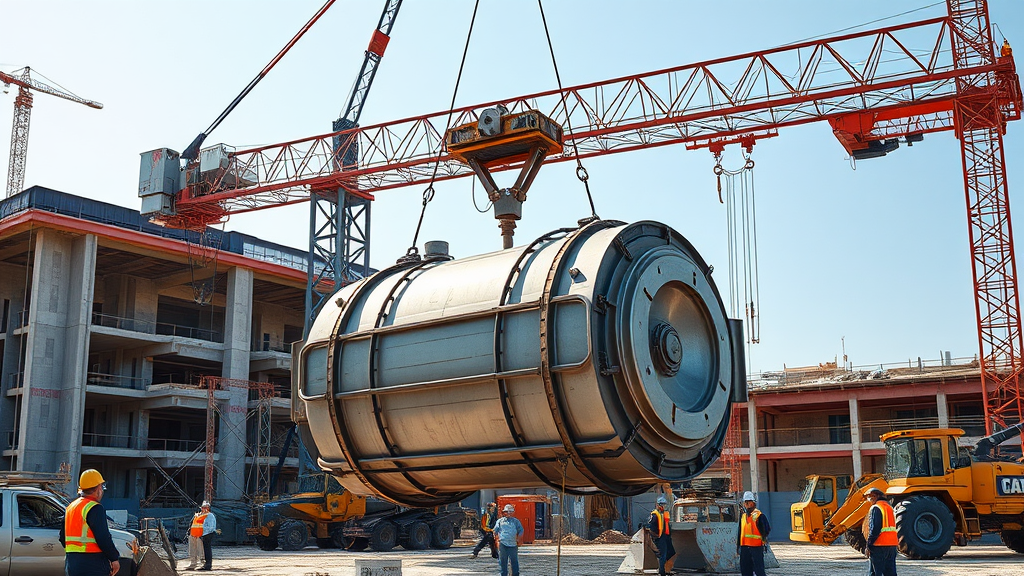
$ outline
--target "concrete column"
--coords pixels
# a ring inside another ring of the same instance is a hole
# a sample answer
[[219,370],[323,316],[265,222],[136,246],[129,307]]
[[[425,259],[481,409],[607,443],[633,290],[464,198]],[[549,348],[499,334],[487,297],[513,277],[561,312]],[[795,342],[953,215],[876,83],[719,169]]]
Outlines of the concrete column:
[[22,470],[54,472],[63,461],[72,465],[72,477],[77,477],[79,472],[89,338],[90,314],[93,297],[97,240],[94,235],[78,236],[51,229],[41,229],[36,234],[32,276],[29,321],[27,332],[25,371],[26,388],[24,393],[20,434],[23,450],[18,462]]
[[750,484],[750,490],[756,495],[759,491],[759,479],[760,475],[757,454],[757,440],[758,436],[757,432],[758,424],[757,412],[754,397],[749,397],[747,403],[748,420],[749,448]]
[[949,422],[948,405],[946,395],[943,391],[938,391],[936,395],[937,415],[939,428],[949,428]]
[[855,479],[861,477],[863,468],[861,446],[861,435],[859,423],[859,403],[857,397],[850,397],[849,402],[851,437],[853,468],[853,475]]
[[[230,398],[221,405],[221,422],[217,445],[219,475],[215,495],[219,500],[240,500],[245,489],[246,425],[246,415],[248,404],[248,389],[240,387],[229,387]],[[250,343],[253,279],[252,270],[235,267],[228,271],[225,319],[222,377],[249,381]]]

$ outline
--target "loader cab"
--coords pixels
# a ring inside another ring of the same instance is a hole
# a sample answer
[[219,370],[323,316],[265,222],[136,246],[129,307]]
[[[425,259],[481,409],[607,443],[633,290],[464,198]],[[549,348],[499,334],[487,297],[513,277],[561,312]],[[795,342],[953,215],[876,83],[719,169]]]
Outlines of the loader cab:
[[907,493],[935,487],[945,491],[959,489],[963,494],[951,494],[955,500],[966,501],[971,499],[971,458],[958,444],[958,439],[965,433],[959,429],[925,429],[892,432],[881,436],[886,449],[886,466],[884,475],[890,487],[888,493]]
[[791,505],[791,521],[793,529],[792,537],[796,534],[799,541],[808,541],[805,536],[823,528],[824,526],[846,498],[852,483],[852,475],[812,475],[805,478],[806,483],[799,501]]

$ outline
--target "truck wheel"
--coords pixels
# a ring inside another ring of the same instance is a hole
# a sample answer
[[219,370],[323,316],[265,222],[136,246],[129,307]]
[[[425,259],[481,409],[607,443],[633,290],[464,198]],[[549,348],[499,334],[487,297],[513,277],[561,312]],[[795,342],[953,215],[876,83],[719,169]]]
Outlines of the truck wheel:
[[895,508],[896,522],[899,546],[899,551],[910,559],[925,560],[941,558],[949,549],[953,543],[955,527],[954,517],[946,505],[936,497],[921,495],[910,497],[898,503]]
[[422,550],[430,547],[432,534],[430,528],[426,523],[421,521],[413,523],[409,528],[407,535],[402,542],[403,547],[410,550]]
[[433,524],[431,531],[431,546],[437,549],[446,549],[451,547],[454,542],[454,530],[452,524],[447,521],[441,521]]
[[1024,554],[1024,530],[1003,530],[1001,533],[1002,542],[1010,549],[1015,552]]
[[277,548],[278,544],[277,540],[276,535],[269,537],[257,536],[255,540],[255,544],[260,550],[267,551],[271,551]]
[[866,541],[861,530],[861,526],[850,527],[843,533],[845,542],[858,553],[863,554],[866,547]]
[[305,547],[309,537],[308,527],[303,523],[296,521],[290,521],[281,525],[279,529],[278,538],[281,548],[286,551],[295,551],[300,550]]
[[389,551],[395,546],[397,539],[397,528],[393,523],[385,521],[380,521],[373,529],[369,541],[369,545],[374,551],[383,552]]

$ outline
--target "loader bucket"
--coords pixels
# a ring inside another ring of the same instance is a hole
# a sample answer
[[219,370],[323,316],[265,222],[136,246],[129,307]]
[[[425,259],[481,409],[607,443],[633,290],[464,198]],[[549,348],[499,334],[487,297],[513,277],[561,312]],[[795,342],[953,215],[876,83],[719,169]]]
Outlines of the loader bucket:
[[645,570],[658,568],[658,564],[657,553],[646,530],[640,529],[632,536],[626,556],[617,571],[618,573],[633,574],[642,574]]
[[178,573],[162,558],[154,550],[147,546],[139,547],[139,549],[135,556],[135,560],[137,568],[136,576],[178,576]]

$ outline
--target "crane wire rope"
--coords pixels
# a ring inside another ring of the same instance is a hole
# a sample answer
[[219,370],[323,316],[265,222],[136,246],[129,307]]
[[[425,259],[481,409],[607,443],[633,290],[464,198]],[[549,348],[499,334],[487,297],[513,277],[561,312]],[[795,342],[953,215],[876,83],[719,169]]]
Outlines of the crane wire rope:
[[938,6],[946,4],[945,0],[930,4],[896,14],[879,18],[848,27],[786,43],[775,47],[780,48],[808,41],[835,36],[840,33],[850,31],[870,25],[889,20]]
[[[566,128],[569,134],[572,135],[572,128],[570,116],[563,87],[557,65],[557,63],[542,3],[542,0],[538,0],[538,5],[551,58],[554,72],[559,90],[560,99],[565,115]],[[591,216],[589,220],[595,220],[599,219],[588,183],[589,177],[587,170],[582,164],[579,153],[576,138],[573,136],[572,141],[573,152],[577,165],[576,172],[576,176],[584,185],[591,212]]]
[[714,172],[721,182],[724,175],[725,187],[724,202],[726,206],[727,232],[727,247],[729,263],[730,311],[735,318],[742,313],[746,321],[746,339],[749,344],[759,343],[759,296],[756,209],[753,172],[754,162],[748,153],[744,153],[744,165],[736,170],[725,170],[720,163],[720,156],[716,157]]
[[[414,260],[418,258],[417,242],[425,214],[426,207],[434,197],[435,190],[433,186],[440,166],[440,157],[434,163],[430,180],[422,195],[422,208],[411,245],[406,254],[400,261],[410,258]],[[464,68],[479,6],[479,0],[475,0],[474,6],[461,60],[449,108],[445,129],[441,134],[445,134],[450,127],[454,111],[454,107]],[[443,135],[439,141],[439,148],[443,149],[444,143]]]

